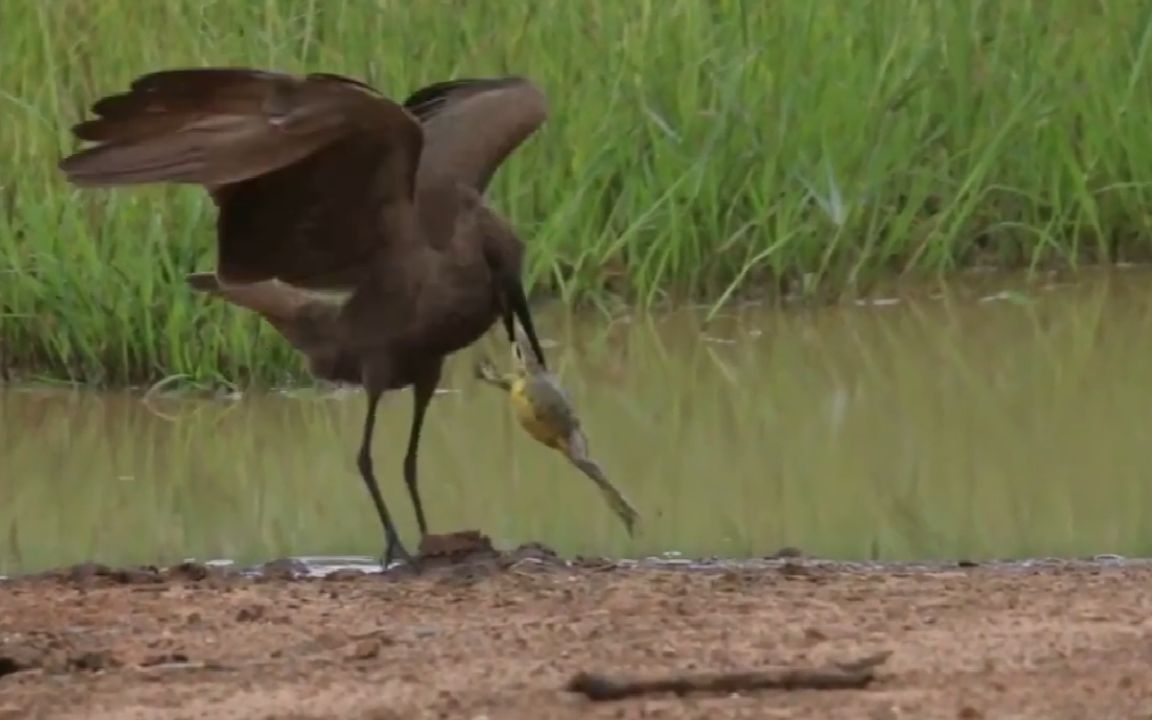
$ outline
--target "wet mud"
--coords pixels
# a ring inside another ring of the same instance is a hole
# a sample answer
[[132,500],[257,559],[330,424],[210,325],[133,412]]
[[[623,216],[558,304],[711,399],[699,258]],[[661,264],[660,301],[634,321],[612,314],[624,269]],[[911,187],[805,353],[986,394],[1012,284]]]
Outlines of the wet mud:
[[289,559],[250,568],[190,561],[168,568],[114,568],[89,563],[0,581],[0,720],[20,718],[472,718],[1021,718],[1148,717],[1152,698],[1152,563],[1114,557],[993,563],[882,564],[824,561],[787,549],[770,558],[735,561],[656,558],[625,561],[562,558],[539,544],[499,552],[479,532],[429,538],[421,549],[421,572],[398,566],[385,572],[360,559]]

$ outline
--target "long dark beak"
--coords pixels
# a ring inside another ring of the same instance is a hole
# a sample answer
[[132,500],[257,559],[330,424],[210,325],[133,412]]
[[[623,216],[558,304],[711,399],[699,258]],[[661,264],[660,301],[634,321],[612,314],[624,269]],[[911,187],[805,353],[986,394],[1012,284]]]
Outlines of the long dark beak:
[[513,325],[513,318],[519,321],[529,340],[532,349],[542,369],[547,370],[547,364],[534,327],[526,296],[521,282],[518,277],[512,276],[505,281],[504,288],[506,302],[504,316],[505,325],[509,335],[510,341],[515,342],[515,337]]

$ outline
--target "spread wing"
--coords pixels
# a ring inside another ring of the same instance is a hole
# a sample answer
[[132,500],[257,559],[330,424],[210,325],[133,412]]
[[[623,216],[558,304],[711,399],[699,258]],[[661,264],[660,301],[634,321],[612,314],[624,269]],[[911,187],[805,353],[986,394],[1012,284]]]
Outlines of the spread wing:
[[95,117],[72,127],[76,138],[96,144],[61,160],[60,167],[70,182],[80,186],[114,186],[161,182],[201,184],[207,188],[218,205],[218,274],[229,282],[253,282],[275,278],[307,288],[350,288],[360,281],[368,259],[392,233],[413,226],[405,216],[412,212],[415,178],[424,138],[419,122],[402,107],[361,82],[329,74],[297,76],[245,68],[197,68],[160,71],[136,78],[126,93],[104,97],[91,107]]
[[489,79],[460,79],[441,82],[418,89],[404,101],[404,107],[422,122],[426,140],[417,182],[421,188],[462,183],[483,194],[499,165],[546,120],[548,112],[546,97],[536,86],[519,76]]

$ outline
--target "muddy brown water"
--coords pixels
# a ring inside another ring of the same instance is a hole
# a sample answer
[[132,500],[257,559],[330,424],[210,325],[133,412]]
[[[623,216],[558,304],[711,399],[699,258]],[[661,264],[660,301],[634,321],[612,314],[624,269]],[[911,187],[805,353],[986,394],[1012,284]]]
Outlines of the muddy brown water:
[[[470,379],[470,364],[480,350],[465,350],[452,359],[425,428],[421,484],[434,531],[481,527],[499,547],[539,540],[566,555],[642,556],[672,551],[691,556],[757,557],[794,545],[813,555],[846,559],[917,559],[1150,554],[1152,536],[1152,273],[1132,270],[1070,282],[1017,283],[998,278],[803,311],[743,305],[706,320],[707,308],[689,308],[660,316],[580,317],[541,313],[542,334],[555,342],[550,357],[583,416],[593,453],[642,513],[641,534],[630,540],[587,479],[519,431],[498,391]],[[26,387],[0,391],[0,573],[16,573],[89,560],[113,563],[172,563],[188,557],[253,561],[284,556],[375,556],[380,550],[380,530],[355,469],[354,453],[365,400],[359,392],[318,389],[211,399],[135,392],[101,393]],[[414,524],[399,472],[411,406],[407,393],[390,395],[383,407],[375,444],[378,473],[406,537],[413,538]],[[507,364],[507,347],[495,331],[481,349]]]

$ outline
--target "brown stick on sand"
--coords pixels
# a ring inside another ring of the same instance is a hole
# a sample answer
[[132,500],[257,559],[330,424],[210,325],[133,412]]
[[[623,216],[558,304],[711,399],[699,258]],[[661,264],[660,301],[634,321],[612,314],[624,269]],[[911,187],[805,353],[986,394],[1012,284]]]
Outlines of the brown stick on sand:
[[719,673],[678,674],[660,678],[640,679],[614,678],[599,674],[582,672],[571,679],[566,687],[567,691],[580,693],[594,701],[609,701],[644,695],[670,692],[680,695],[696,692],[728,693],[770,689],[788,690],[807,689],[823,690],[860,689],[869,685],[874,678],[875,668],[886,660],[891,653],[887,651],[853,661],[814,668],[782,668],[760,671]]

